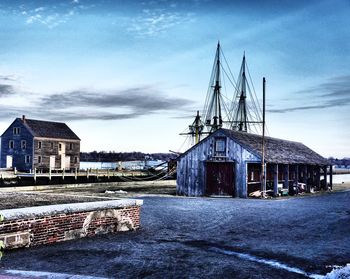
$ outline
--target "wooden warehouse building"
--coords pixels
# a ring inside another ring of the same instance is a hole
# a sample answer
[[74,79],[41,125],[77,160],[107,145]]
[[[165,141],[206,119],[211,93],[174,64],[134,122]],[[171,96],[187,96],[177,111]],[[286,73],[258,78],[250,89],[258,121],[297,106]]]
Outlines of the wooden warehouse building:
[[16,118],[10,126],[5,131],[1,137],[0,168],[15,168],[22,171],[27,171],[37,169],[39,170],[60,169],[70,170],[69,169],[79,168],[80,154],[80,139],[65,123],[28,119],[24,116],[21,118]]
[[[177,178],[177,191],[178,195],[197,196],[224,195],[245,198],[253,191],[260,190],[261,186],[262,136],[225,129],[219,129],[178,157]],[[267,189],[273,189],[274,196],[278,194],[278,186],[287,189],[295,183],[304,183],[309,191],[311,187],[318,189],[327,185],[327,167],[331,166],[327,160],[306,146],[301,143],[274,138],[265,137],[265,154]],[[332,172],[329,181],[332,186]],[[321,182],[321,174],[323,179]]]

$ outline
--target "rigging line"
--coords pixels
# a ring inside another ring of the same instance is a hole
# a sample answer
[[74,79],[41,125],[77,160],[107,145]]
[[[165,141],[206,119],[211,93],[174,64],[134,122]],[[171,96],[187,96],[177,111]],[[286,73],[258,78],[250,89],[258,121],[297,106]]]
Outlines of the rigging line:
[[222,55],[229,71],[233,80],[235,84],[237,83],[231,70],[228,63],[226,58],[222,50],[221,51]]
[[237,90],[236,86],[236,82],[231,80],[225,69],[222,67],[222,69],[224,73],[227,77],[231,84],[234,88],[235,89]]
[[247,69],[249,78],[253,88],[255,97],[258,102],[259,106],[258,106],[260,114],[262,114],[262,112],[259,101],[258,100],[256,92],[254,85],[254,82],[253,84],[252,80],[248,66],[247,64]]
[[255,115],[256,119],[262,120],[261,119],[259,113],[259,111],[256,104],[256,99],[255,101],[251,91],[250,86],[251,85],[247,84],[249,96],[250,96],[251,102],[253,106],[253,111]]

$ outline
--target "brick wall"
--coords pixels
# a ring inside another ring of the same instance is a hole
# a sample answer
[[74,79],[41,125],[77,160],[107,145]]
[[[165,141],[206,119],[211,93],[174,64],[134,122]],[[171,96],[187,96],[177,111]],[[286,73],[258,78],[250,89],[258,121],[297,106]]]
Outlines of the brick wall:
[[[29,213],[22,216],[6,218],[6,213],[3,220],[0,224],[0,240],[4,242],[5,249],[34,246],[75,239],[77,238],[94,236],[98,234],[113,233],[121,231],[137,230],[140,226],[140,206],[143,201],[138,201],[132,204],[129,199],[127,204],[119,203],[117,206],[110,202],[105,202],[108,206],[94,206],[92,211],[90,204],[102,204],[103,202],[86,203],[86,207],[87,211],[81,208],[83,204],[79,204],[78,209],[74,210],[74,204],[66,205],[67,209],[60,205],[61,210],[53,210],[54,214],[46,211],[49,206],[36,207],[34,215]],[[7,214],[11,210],[5,210]],[[40,213],[40,208],[44,209]]]

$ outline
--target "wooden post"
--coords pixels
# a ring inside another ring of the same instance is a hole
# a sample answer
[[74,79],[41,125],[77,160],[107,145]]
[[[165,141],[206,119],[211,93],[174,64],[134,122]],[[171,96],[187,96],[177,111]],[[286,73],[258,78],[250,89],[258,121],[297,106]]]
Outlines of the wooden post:
[[87,175],[87,181],[89,178],[89,169],[88,168],[86,173]]
[[284,189],[289,189],[289,165],[287,165],[289,164],[285,165],[284,172]]
[[330,188],[332,191],[333,185],[333,166],[332,165],[328,166],[330,167]]
[[107,169],[107,177],[108,181],[110,177],[109,174],[109,169]]
[[63,167],[62,176],[63,182],[65,178],[65,169]]
[[327,166],[325,166],[323,167],[324,177],[324,190],[327,191],[328,190],[327,179]]
[[49,181],[51,181],[51,174],[52,170],[50,166],[49,168]]
[[278,195],[278,164],[275,164],[274,167],[274,178],[273,176],[274,182],[274,196],[277,197]]
[[262,132],[262,168],[261,187],[261,192],[263,198],[265,196],[266,188],[266,174],[265,155],[265,87],[266,81],[264,76],[263,81],[263,113]]
[[34,168],[34,177],[33,175],[34,180],[34,184],[36,184],[37,177],[36,176],[36,168]]
[[75,181],[77,181],[78,171],[77,167],[76,169],[75,167]]
[[320,166],[316,166],[316,184],[317,190],[320,190]]
[[14,167],[14,175],[17,175],[17,169],[18,168]]

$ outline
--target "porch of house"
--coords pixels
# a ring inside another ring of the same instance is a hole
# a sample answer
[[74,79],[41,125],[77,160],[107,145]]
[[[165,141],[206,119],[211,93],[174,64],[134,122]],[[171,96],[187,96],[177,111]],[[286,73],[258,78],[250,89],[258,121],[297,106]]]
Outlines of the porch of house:
[[[327,190],[329,185],[332,189],[332,166],[324,165],[290,164],[266,163],[266,190],[276,196],[287,193],[293,195],[301,191],[309,193],[312,191],[318,191],[322,189]],[[261,190],[262,168],[261,163],[247,163],[247,189],[248,195],[253,192]],[[329,169],[330,181],[326,180]]]

